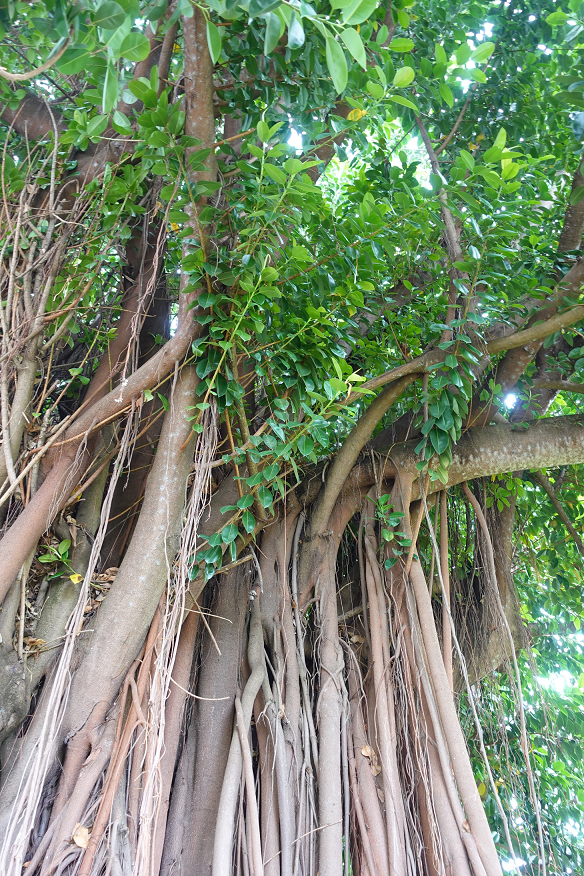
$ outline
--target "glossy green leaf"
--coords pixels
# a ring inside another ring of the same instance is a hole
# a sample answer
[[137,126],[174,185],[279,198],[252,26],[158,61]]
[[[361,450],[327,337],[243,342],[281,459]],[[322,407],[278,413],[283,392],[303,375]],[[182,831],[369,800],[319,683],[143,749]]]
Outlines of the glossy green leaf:
[[400,95],[389,95],[389,99],[398,104],[405,107],[413,110],[414,112],[419,113],[419,108],[413,101],[406,98]]
[[207,43],[213,64],[217,63],[221,54],[222,42],[222,37],[219,29],[211,20],[207,20],[206,27]]
[[253,532],[255,528],[256,523],[254,515],[249,510],[245,510],[242,516],[242,524],[244,528],[248,534]]
[[117,132],[123,134],[128,135],[132,133],[132,127],[130,121],[126,115],[116,109],[113,114],[112,123]]
[[305,41],[305,34],[303,26],[295,11],[293,11],[288,27],[288,48],[295,49],[302,47]]
[[404,66],[395,73],[392,83],[394,87],[407,87],[415,80],[415,72],[410,66]]
[[101,4],[93,14],[92,19],[95,25],[107,30],[113,30],[120,27],[125,22],[126,14],[121,5],[113,0],[106,0],[106,2]]
[[443,83],[439,83],[439,89],[440,95],[446,104],[450,107],[452,107],[454,103],[454,98],[451,90],[447,84]]
[[470,59],[472,51],[471,47],[470,47],[466,41],[456,48],[455,54],[457,65],[463,66]]
[[343,9],[342,16],[343,23],[347,25],[354,25],[361,24],[369,19],[377,6],[377,0],[355,0]]
[[347,85],[348,73],[347,65],[345,55],[343,49],[337,41],[331,37],[326,37],[326,56],[327,66],[333,82],[335,89],[338,94],[342,93]]
[[269,12],[265,15],[266,27],[264,42],[264,52],[267,56],[272,53],[279,41],[282,34],[282,23],[279,17],[274,12]]
[[480,44],[471,54],[471,59],[478,63],[482,63],[490,58],[495,49],[495,44],[487,41]]
[[354,59],[361,65],[363,69],[366,69],[366,57],[364,45],[361,36],[354,28],[347,28],[341,32],[341,38],[347,48]]
[[309,435],[304,435],[299,438],[298,444],[298,449],[303,456],[309,456],[314,450],[314,441]]
[[94,63],[94,57],[88,46],[84,45],[77,45],[68,48],[56,64],[56,69],[65,76],[74,75],[86,69]]
[[412,51],[414,48],[414,43],[412,39],[406,38],[396,38],[391,41],[387,47],[389,50],[401,53],[406,53]]
[[268,488],[264,486],[259,486],[257,494],[258,498],[263,507],[267,509],[273,504],[273,496],[271,492]]
[[121,55],[131,61],[138,62],[147,58],[150,50],[150,45],[146,35],[135,33],[131,33],[126,36],[121,45],[120,50]]
[[474,68],[469,71],[471,77],[475,82],[483,83],[487,82],[487,77],[485,73],[481,70],[477,68]]
[[445,51],[442,45],[435,43],[435,55],[437,63],[445,65],[449,62]]
[[276,9],[282,5],[280,0],[250,0],[249,7],[249,17],[254,18],[265,14]]
[[574,206],[580,203],[584,198],[584,185],[580,185],[574,189],[571,193],[569,201],[570,201],[570,204]]
[[118,94],[118,81],[117,72],[114,65],[110,63],[108,66],[104,82],[102,100],[102,107],[103,113],[107,115],[113,109],[117,102]]

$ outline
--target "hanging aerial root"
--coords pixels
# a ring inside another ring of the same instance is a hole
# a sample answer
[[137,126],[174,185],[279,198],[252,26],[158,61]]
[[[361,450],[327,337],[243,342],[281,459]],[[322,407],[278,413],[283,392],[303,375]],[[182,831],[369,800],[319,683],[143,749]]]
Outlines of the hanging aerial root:
[[508,638],[516,681],[521,734],[521,748],[525,762],[531,800],[536,819],[540,854],[540,864],[542,871],[542,876],[546,876],[547,868],[546,864],[544,839],[539,800],[536,790],[534,776],[529,754],[529,741],[527,731],[521,679],[513,637],[501,599],[498,587],[493,546],[487,522],[480,504],[465,481],[463,489],[473,508],[486,542],[490,584],[504,629]]
[[129,462],[129,452],[133,442],[133,436],[138,427],[137,417],[133,414],[128,418],[108,490],[103,505],[99,527],[94,540],[86,574],[80,588],[79,598],[67,626],[60,658],[49,688],[45,693],[40,708],[27,732],[20,761],[14,765],[3,788],[3,797],[13,796],[14,800],[5,829],[0,825],[2,836],[2,845],[0,849],[0,871],[8,876],[20,876],[49,768],[52,764],[68,699],[73,652],[77,637],[82,627],[89,588],[99,557],[105,534],[116,482],[123,469]]
[[[454,703],[440,648],[432,606],[431,597],[419,559],[414,559],[409,577],[412,587],[412,595],[419,626],[424,655],[419,647],[420,667],[426,666],[431,684],[431,697],[435,702],[440,724],[434,724],[437,732],[441,725],[447,745],[450,760],[470,831],[464,831],[470,835],[462,837],[470,854],[474,846],[467,844],[467,840],[474,840],[479,857],[472,863],[475,868],[483,869],[488,876],[502,876],[501,867],[485,812],[477,788],[464,738]],[[412,481],[403,476],[401,486],[405,531],[408,536],[412,535],[409,516]],[[414,609],[412,604],[412,618],[414,618]],[[444,777],[448,782],[448,773]]]
[[165,727],[166,705],[170,691],[180,638],[180,632],[185,612],[186,596],[192,575],[200,520],[211,495],[211,464],[215,455],[218,437],[216,406],[214,404],[203,413],[203,429],[198,438],[195,453],[195,473],[189,496],[181,534],[179,555],[173,566],[169,584],[169,595],[166,601],[161,633],[157,647],[158,651],[151,680],[147,722],[145,729],[144,781],[141,797],[134,873],[140,876],[151,872],[153,860],[153,842],[156,835],[156,823],[163,790],[162,783],[161,763],[165,750]]

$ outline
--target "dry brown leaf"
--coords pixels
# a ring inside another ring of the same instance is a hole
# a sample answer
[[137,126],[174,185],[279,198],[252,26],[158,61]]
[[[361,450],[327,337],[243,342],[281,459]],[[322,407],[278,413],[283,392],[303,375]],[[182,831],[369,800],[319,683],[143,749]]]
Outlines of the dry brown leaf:
[[358,635],[355,635],[351,637],[350,642],[354,644],[361,644],[365,642],[365,640],[362,636]]
[[468,821],[465,819],[462,824],[463,829],[467,832],[470,833],[471,831],[471,829]]
[[375,751],[369,745],[365,745],[361,750],[362,755],[370,759],[370,768],[373,776],[377,776],[381,771],[381,765],[380,765]]
[[46,642],[43,638],[23,637],[23,643],[29,651],[36,650],[40,649]]
[[90,836],[89,829],[77,822],[72,835],[72,841],[79,847],[83,849],[87,848]]
[[381,788],[376,788],[379,799],[381,803],[384,803],[384,794]]

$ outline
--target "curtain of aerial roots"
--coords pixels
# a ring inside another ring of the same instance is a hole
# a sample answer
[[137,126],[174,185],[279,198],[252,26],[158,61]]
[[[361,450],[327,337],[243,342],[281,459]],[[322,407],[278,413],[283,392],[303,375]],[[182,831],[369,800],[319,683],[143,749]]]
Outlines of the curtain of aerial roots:
[[[199,435],[180,536],[180,548],[176,558],[167,555],[167,584],[141,652],[127,673],[119,693],[106,716],[91,727],[88,758],[78,766],[70,794],[62,801],[58,792],[48,819],[57,776],[51,771],[69,705],[75,705],[69,694],[76,642],[81,629],[90,586],[105,537],[114,492],[122,470],[129,465],[139,425],[138,411],[133,410],[127,421],[101,513],[101,523],[94,540],[90,561],[75,610],[71,616],[57,667],[43,693],[13,771],[20,778],[0,851],[0,873],[14,875],[23,872],[49,874],[65,872],[96,873],[111,872],[113,861],[125,863],[124,872],[157,873],[161,850],[159,819],[164,817],[164,799],[168,800],[172,773],[164,756],[180,726],[172,726],[173,675],[182,633],[191,629],[197,615],[192,611],[184,625],[185,600],[191,578],[199,522],[210,497],[210,475],[217,442],[216,408],[212,406],[204,413],[203,432]],[[111,671],[106,650],[101,656],[105,679]],[[168,434],[172,439],[173,391]],[[89,689],[97,681],[87,676],[85,683]],[[119,836],[125,840],[125,847],[116,849]],[[169,535],[163,522],[163,541]]]
[[[206,428],[199,438],[190,493],[183,517],[180,549],[140,654],[127,673],[113,706],[99,727],[99,741],[75,776],[76,809],[61,808],[41,830],[38,819],[44,757],[50,758],[51,724],[31,757],[35,771],[13,813],[3,872],[21,873],[7,860],[19,843],[21,862],[32,830],[26,873],[99,875],[103,874],[249,876],[337,876],[351,872],[371,876],[478,876],[501,876],[501,869],[471,769],[434,620],[428,586],[413,549],[386,570],[384,561],[395,559],[388,544],[380,546],[375,495],[339,503],[318,549],[310,583],[298,581],[306,515],[296,506],[266,528],[258,545],[248,547],[235,565],[210,581],[195,610],[185,610],[197,529],[208,495],[210,466],[216,442],[215,416],[207,412]],[[403,507],[406,533],[417,534],[424,509],[417,506],[411,518],[407,492],[391,496],[394,507]],[[60,709],[66,693],[61,686],[51,695]],[[352,607],[348,608],[342,592],[351,591]],[[58,724],[58,710],[43,720]],[[67,657],[62,657],[59,672],[67,672]]]
[[[223,667],[223,679],[236,678],[234,705],[228,705],[222,743],[198,753],[194,744],[179,772],[185,789],[203,790],[200,783],[189,784],[188,775],[201,770],[200,759],[213,757],[213,770],[224,778],[216,801],[208,794],[197,803],[210,807],[206,817],[189,821],[183,830],[208,828],[211,837],[195,840],[196,859],[180,853],[176,840],[163,861],[163,873],[253,874],[331,876],[350,872],[364,874],[435,874],[500,876],[501,870],[471,768],[437,634],[427,584],[415,553],[385,570],[385,559],[393,559],[389,546],[379,549],[374,496],[369,496],[361,512],[361,525],[346,527],[356,508],[339,504],[332,517],[313,569],[314,588],[308,605],[299,606],[298,556],[302,550],[304,514],[295,513],[264,531],[259,563],[251,555],[239,604],[247,600],[248,625],[239,673]],[[354,557],[353,581],[339,580],[342,551]],[[349,587],[359,603],[346,612],[342,594]],[[233,664],[241,659],[239,647],[230,651]],[[413,529],[419,528],[423,508],[416,511]],[[407,529],[410,503],[405,502]]]

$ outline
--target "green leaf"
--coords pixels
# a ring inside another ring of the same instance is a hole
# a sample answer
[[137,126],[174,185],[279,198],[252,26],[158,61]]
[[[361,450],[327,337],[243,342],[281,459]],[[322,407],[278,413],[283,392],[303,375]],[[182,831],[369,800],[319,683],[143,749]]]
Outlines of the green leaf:
[[228,544],[232,542],[237,538],[238,532],[238,528],[236,524],[232,523],[222,529],[221,535],[222,539],[225,544]]
[[286,185],[287,177],[285,173],[281,168],[276,166],[269,163],[264,164],[264,172],[276,183],[280,185]]
[[414,80],[415,76],[415,72],[410,66],[404,66],[395,73],[393,80],[393,87],[408,87]]
[[138,62],[146,59],[150,51],[150,42],[144,34],[132,32],[126,36],[121,45],[120,50],[120,55],[133,62]]
[[239,498],[237,503],[237,507],[243,510],[245,510],[252,506],[254,501],[253,495],[249,494],[245,494]]
[[347,85],[348,73],[345,55],[343,50],[339,43],[332,37],[326,37],[326,58],[327,64],[335,89],[338,94],[342,93]]
[[291,249],[291,256],[299,261],[306,262],[312,261],[312,256],[306,247],[302,246],[293,246]]
[[419,113],[419,107],[412,101],[400,95],[390,95],[388,98],[396,103],[413,110],[417,113]]
[[94,61],[93,57],[88,46],[84,45],[77,45],[67,49],[63,56],[59,60],[56,64],[56,69],[65,76],[74,75],[88,68]]
[[263,15],[281,6],[281,0],[250,0],[249,7],[249,17],[254,18],[258,16]]
[[435,43],[435,55],[437,63],[440,64],[447,65],[448,59],[446,53],[444,49],[441,44]]
[[340,36],[353,58],[360,64],[363,69],[366,69],[366,57],[364,45],[361,36],[354,28],[347,28],[341,32]]
[[113,112],[112,125],[117,132],[124,135],[130,135],[132,131],[131,123],[125,114],[117,110]]
[[475,161],[472,155],[466,150],[462,149],[460,152],[460,156],[467,167],[471,172],[474,170],[475,165]]
[[293,11],[290,20],[288,27],[288,47],[291,49],[296,49],[301,47],[305,41],[305,33],[302,24],[295,11]]
[[551,26],[559,26],[566,23],[570,17],[564,12],[559,10],[548,15],[545,19],[547,24]]
[[447,84],[443,83],[439,83],[439,91],[440,95],[446,104],[452,109],[454,102],[454,98],[451,90]]
[[109,114],[117,102],[118,92],[118,81],[116,67],[110,62],[107,68],[104,83],[102,97],[102,110],[105,115]]
[[411,39],[407,38],[396,38],[391,41],[387,47],[389,50],[397,52],[404,53],[409,52],[413,50],[415,44]]
[[307,435],[302,435],[298,441],[298,449],[303,456],[309,456],[313,452],[314,448],[314,441],[311,437]]
[[584,184],[574,189],[571,194],[569,200],[570,204],[574,206],[580,203],[584,198]]
[[366,84],[366,88],[373,97],[378,100],[383,98],[385,94],[385,90],[381,84],[373,80],[368,80]]
[[255,528],[256,523],[255,519],[253,515],[249,510],[245,510],[242,519],[242,524],[244,528],[248,534],[253,532]]
[[493,143],[493,148],[504,149],[506,142],[506,132],[505,128],[501,128],[498,133]]
[[480,44],[471,54],[471,59],[478,63],[482,63],[488,59],[491,56],[495,49],[495,43],[486,41]]
[[457,47],[455,54],[456,60],[458,65],[463,66],[470,59],[472,51],[471,47],[470,47],[466,41]]
[[267,143],[270,138],[270,129],[268,124],[263,120],[259,121],[257,127],[257,131],[258,137],[262,143]]
[[281,32],[282,23],[278,15],[272,12],[268,12],[265,16],[266,24],[266,30],[264,40],[264,54],[268,55],[272,53],[280,39],[282,31]]
[[217,63],[221,54],[222,42],[222,37],[220,32],[216,25],[211,21],[207,20],[206,25],[207,43],[213,64]]
[[115,30],[125,22],[126,14],[122,6],[113,0],[106,0],[108,1],[100,5],[92,17],[93,24],[107,30]]
[[353,0],[349,5],[344,8],[342,14],[342,18],[345,25],[356,25],[364,22],[371,17],[377,6],[377,0]]
[[268,488],[264,486],[260,486],[258,489],[257,494],[259,500],[263,507],[267,509],[272,505],[273,501],[273,496],[271,492]]
[[483,83],[487,82],[487,78],[485,74],[482,70],[476,68],[469,71],[471,77],[475,82]]

